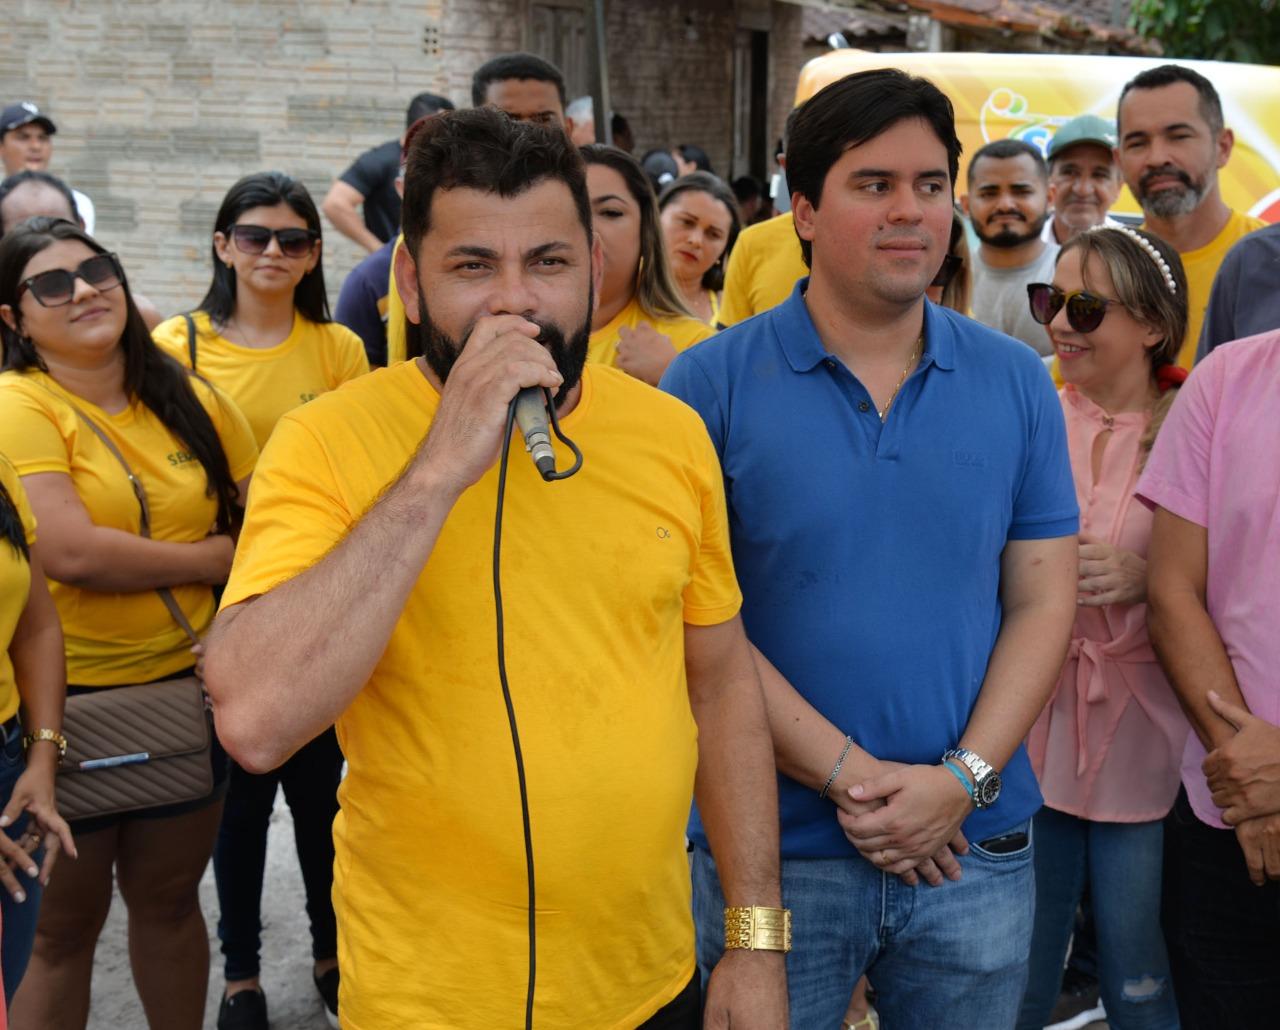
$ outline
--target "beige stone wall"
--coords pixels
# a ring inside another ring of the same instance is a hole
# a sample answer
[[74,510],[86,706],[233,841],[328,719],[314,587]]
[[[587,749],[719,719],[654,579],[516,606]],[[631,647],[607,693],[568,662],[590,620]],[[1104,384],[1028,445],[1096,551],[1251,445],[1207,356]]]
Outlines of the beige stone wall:
[[[363,150],[400,134],[407,99],[425,89],[468,105],[471,72],[487,57],[528,44],[529,0],[8,0],[0,27],[0,103],[31,98],[59,124],[52,170],[91,197],[97,208],[97,236],[121,254],[133,283],[168,313],[197,303],[209,279],[209,237],[217,204],[233,180],[254,170],[281,169],[302,179],[319,202],[332,180]],[[652,146],[696,141],[725,172],[732,145],[732,53],[737,22],[735,0],[609,0],[607,25],[613,103],[635,126],[638,153]],[[780,27],[770,34],[779,69],[771,91],[771,133],[779,133],[798,69],[785,35],[800,28],[799,8],[772,3]],[[331,303],[343,277],[364,253],[326,225],[325,260]],[[425,29],[439,47],[423,49]]]

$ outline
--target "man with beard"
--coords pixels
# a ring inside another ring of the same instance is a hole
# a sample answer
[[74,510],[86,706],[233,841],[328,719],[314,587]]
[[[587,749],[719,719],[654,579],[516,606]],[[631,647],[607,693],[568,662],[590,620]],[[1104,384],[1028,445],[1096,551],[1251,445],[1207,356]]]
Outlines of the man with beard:
[[[694,790],[726,874],[726,896],[746,931],[707,985],[707,1026],[775,1030],[787,1022],[773,761],[760,685],[740,621],[719,466],[703,425],[688,407],[613,369],[584,365],[601,252],[592,235],[584,163],[564,133],[480,109],[438,115],[414,137],[406,160],[402,248],[394,268],[409,319],[423,327],[425,357],[380,370],[284,416],[258,469],[233,572],[203,667],[221,738],[234,758],[256,771],[270,769],[335,719],[348,766],[335,833],[343,1025],[349,1029],[502,1027],[695,1028],[701,1016],[683,830]],[[525,386],[553,390],[564,428],[584,452],[583,469],[566,483],[544,483],[513,442],[501,542],[501,606],[495,603],[497,464],[510,400]],[[505,646],[494,647],[496,617],[505,620]],[[530,1016],[525,1000],[537,957]],[[528,824],[521,824],[527,770]],[[536,881],[536,920],[527,904]],[[502,683],[510,683],[511,724]]]
[[969,192],[961,202],[981,243],[973,255],[972,317],[1031,346],[1042,358],[1053,353],[1045,328],[1031,317],[1026,289],[1029,283],[1051,281],[1058,245],[1042,239],[1042,231],[1048,219],[1048,172],[1040,151],[1022,140],[1004,139],[988,143],[973,155],[968,168]]
[[1177,65],[1164,65],[1141,73],[1123,87],[1117,110],[1119,144],[1117,153],[1124,179],[1146,215],[1143,228],[1163,238],[1179,252],[1188,281],[1189,324],[1178,362],[1184,369],[1192,366],[1214,278],[1228,250],[1238,239],[1266,224],[1260,220],[1230,209],[1221,197],[1218,173],[1229,161],[1235,140],[1232,131],[1225,127],[1220,99],[1212,83],[1192,69]]
[[[801,252],[811,271],[785,302],[677,356],[660,385],[695,406],[707,423],[724,465],[745,624],[757,652],[780,772],[784,898],[796,913],[796,947],[787,960],[793,1025],[804,1030],[838,1026],[858,975],[869,975],[885,1027],[1012,1027],[1025,981],[1035,898],[1028,821],[1042,801],[1021,742],[1051,693],[1066,650],[1075,610],[1077,509],[1060,404],[1043,364],[1023,345],[924,299],[949,245],[959,149],[950,101],[932,84],[889,68],[848,75],[800,106],[786,154]],[[723,871],[705,844],[715,839],[701,807],[691,829],[699,959],[709,970],[720,956]]]

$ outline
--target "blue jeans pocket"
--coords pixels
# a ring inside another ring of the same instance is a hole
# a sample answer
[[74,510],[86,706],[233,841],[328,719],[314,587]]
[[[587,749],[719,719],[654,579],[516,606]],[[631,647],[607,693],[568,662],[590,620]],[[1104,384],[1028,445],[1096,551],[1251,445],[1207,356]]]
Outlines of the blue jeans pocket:
[[[1028,820],[1009,829],[1003,833],[980,842],[970,842],[970,854],[991,863],[1015,863],[1029,860],[1032,853],[1032,823]],[[1021,836],[1021,843],[1013,838]],[[1011,849],[1008,844],[1015,844]],[[988,844],[991,849],[983,846]]]

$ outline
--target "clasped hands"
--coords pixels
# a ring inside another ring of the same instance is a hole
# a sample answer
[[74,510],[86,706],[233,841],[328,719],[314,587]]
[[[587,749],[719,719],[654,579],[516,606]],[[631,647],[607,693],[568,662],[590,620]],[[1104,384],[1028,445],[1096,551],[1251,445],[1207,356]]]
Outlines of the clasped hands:
[[1231,739],[1208,754],[1202,765],[1214,804],[1222,809],[1222,820],[1234,828],[1253,882],[1261,887],[1268,879],[1280,880],[1280,728],[1255,716],[1244,708],[1226,701],[1212,690],[1208,696],[1210,707],[1237,731]]
[[961,867],[955,856],[968,853],[968,843],[959,827],[975,807],[967,792],[954,775],[941,765],[910,765],[889,761],[877,761],[869,776],[866,768],[844,772],[828,793],[837,806],[836,817],[847,838],[865,859],[884,871],[897,875],[908,885],[915,886],[922,876],[932,887],[961,877]]

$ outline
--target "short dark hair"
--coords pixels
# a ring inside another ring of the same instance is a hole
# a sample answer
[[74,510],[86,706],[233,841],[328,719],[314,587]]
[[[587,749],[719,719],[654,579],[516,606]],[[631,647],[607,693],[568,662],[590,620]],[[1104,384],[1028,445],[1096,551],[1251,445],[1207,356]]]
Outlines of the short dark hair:
[[[75,221],[80,221],[80,215],[73,192],[63,180],[47,172],[27,169],[5,178],[0,184],[0,205],[14,192],[23,185],[30,183],[40,184],[55,190],[66,199]],[[0,215],[0,237],[5,231],[2,213]]]
[[764,189],[760,182],[752,176],[744,175],[733,180],[731,184],[732,191],[739,204],[750,200],[764,197]]
[[714,170],[707,154],[704,149],[697,145],[685,143],[677,145],[674,149],[680,155],[682,159],[695,165],[696,170],[714,174]]
[[552,83],[556,86],[562,108],[567,104],[567,97],[563,75],[553,64],[533,54],[522,52],[498,55],[484,64],[473,74],[471,94],[473,107],[481,107],[486,103],[488,87],[493,82],[509,80],[532,80]]
[[[215,218],[214,231],[229,235],[239,216],[252,208],[286,205],[298,215],[319,240],[322,230],[319,214],[310,193],[301,182],[280,171],[268,171],[245,176],[232,185],[225,196]],[[234,315],[237,294],[236,273],[219,259],[216,246],[211,242],[213,278],[207,292],[198,307],[207,313],[216,326],[224,324]],[[325,287],[321,252],[314,268],[304,275],[294,290],[294,307],[308,320],[320,324],[331,322]]]
[[591,211],[585,168],[578,150],[559,127],[544,127],[534,123],[515,121],[496,109],[483,107],[443,113],[424,122],[409,144],[405,165],[402,228],[408,252],[416,262],[421,242],[429,230],[433,195],[439,189],[465,188],[494,193],[504,198],[515,197],[546,179],[561,181],[568,187],[588,241],[592,234]]
[[1210,80],[1191,68],[1175,64],[1166,64],[1142,72],[1124,85],[1117,103],[1117,134],[1120,135],[1120,115],[1125,97],[1133,90],[1151,90],[1183,82],[1192,85],[1199,95],[1201,114],[1215,136],[1225,125],[1220,97]]
[[445,110],[455,110],[455,104],[447,98],[432,93],[424,92],[413,97],[406,111],[406,129],[420,118]]
[[979,160],[986,158],[1000,160],[1025,156],[1030,157],[1040,178],[1046,182],[1048,178],[1048,168],[1044,157],[1039,148],[1023,140],[1012,138],[1004,138],[989,142],[977,150],[970,159],[967,170],[967,179],[972,183],[974,169]]
[[722,180],[710,172],[694,171],[683,176],[668,185],[658,197],[658,207],[659,213],[674,199],[686,192],[703,192],[722,204],[730,215],[730,227],[727,235],[725,248],[720,257],[704,274],[701,281],[703,288],[717,292],[724,288],[724,274],[727,261],[741,230],[742,220],[735,191],[730,189]]
[[[957,176],[961,144],[955,132],[954,112],[950,100],[930,81],[889,67],[851,74],[824,88],[795,110],[786,146],[786,173],[790,190],[805,197],[816,209],[820,203],[824,180],[832,167],[846,151],[870,141],[904,119],[919,118],[928,124],[947,151],[949,176],[953,185]],[[806,265],[812,261],[811,241],[799,240]]]

